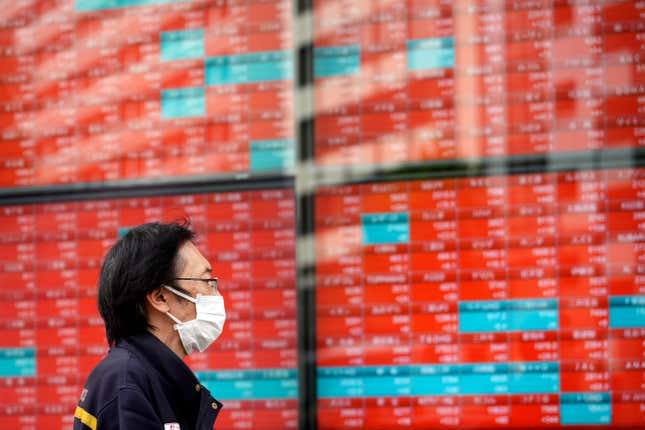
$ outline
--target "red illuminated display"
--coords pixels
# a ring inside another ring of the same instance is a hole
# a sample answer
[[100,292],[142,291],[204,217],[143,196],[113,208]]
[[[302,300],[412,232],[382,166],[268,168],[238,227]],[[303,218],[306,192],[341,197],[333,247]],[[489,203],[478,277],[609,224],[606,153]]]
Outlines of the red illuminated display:
[[[579,2],[575,1],[539,1],[523,2],[460,0],[359,1],[347,0],[314,0],[316,62],[315,96],[316,120],[315,154],[320,165],[389,163],[516,155],[642,147],[645,110],[642,89],[645,79],[643,31],[644,9],[638,1]],[[329,53],[343,47],[344,52]]]
[[[293,160],[286,156],[282,162],[265,164],[255,152],[255,142],[285,140],[287,149],[293,146],[292,119],[293,96],[289,74],[252,76],[232,82],[209,78],[209,60],[241,55],[291,51],[290,2],[282,0],[255,2],[181,1],[147,1],[71,0],[49,1],[28,0],[5,6],[0,15],[0,187],[19,187],[49,184],[57,184],[274,170],[291,166]],[[165,105],[164,90],[198,89],[201,93],[196,109],[181,108],[173,110]],[[170,47],[165,53],[164,34],[198,31],[197,50]],[[241,71],[224,70],[235,77],[244,75]]]
[[[207,352],[194,354],[186,360],[195,372],[212,371],[216,374],[234,371],[273,369],[295,369],[297,364],[295,314],[296,310],[294,252],[294,201],[292,191],[283,189],[265,190],[40,204],[0,207],[0,355],[0,399],[0,427],[28,429],[71,428],[74,409],[87,375],[107,351],[104,329],[96,304],[98,272],[103,256],[118,237],[119,229],[157,220],[171,221],[187,216],[198,235],[197,245],[212,263],[213,273],[220,278],[221,291],[226,300],[227,322],[223,334]],[[297,420],[297,398],[265,399],[262,393],[228,401],[215,390],[212,394],[226,404],[217,421],[217,429],[237,428],[242,424],[247,428],[281,429],[293,428]],[[10,354],[17,350],[30,352],[26,358]]]
[[[321,429],[370,428],[531,428],[548,426],[645,427],[642,411],[645,404],[645,329],[643,322],[645,287],[644,269],[645,169],[624,169],[374,183],[322,187],[316,195],[318,423]],[[520,317],[489,310],[483,319],[474,319],[467,307],[510,303],[523,306],[552,303],[552,311],[534,309]],[[398,226],[391,220],[374,233],[368,221],[372,215],[383,221],[383,214],[403,214],[407,236],[388,236]],[[574,395],[601,394],[605,400],[591,406],[569,405]],[[640,309],[628,317],[615,301],[623,297],[634,297]],[[505,373],[528,362],[540,369],[538,380],[524,371]]]

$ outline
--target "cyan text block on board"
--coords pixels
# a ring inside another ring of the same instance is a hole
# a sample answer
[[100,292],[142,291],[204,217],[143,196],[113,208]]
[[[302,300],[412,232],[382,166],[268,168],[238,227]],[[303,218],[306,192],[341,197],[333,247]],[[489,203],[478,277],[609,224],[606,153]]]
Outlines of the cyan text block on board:
[[179,89],[171,89],[162,91],[162,118],[167,119],[205,116],[205,105],[205,92],[204,88],[181,88]]
[[633,328],[640,328],[645,327],[645,295],[637,295],[633,296],[615,296],[609,298],[609,322],[610,328],[616,329]]
[[410,235],[409,213],[380,213],[378,214],[365,214],[361,216],[362,224],[363,244],[366,245],[396,243],[408,243]]
[[293,399],[298,397],[297,369],[265,369],[261,370],[246,370],[242,371],[234,370],[196,372],[197,377],[212,393],[216,393],[219,398],[229,400],[278,399]]
[[0,377],[25,377],[36,376],[36,365],[35,348],[0,348]]
[[566,425],[589,425],[610,424],[612,415],[611,398],[610,393],[560,393],[560,410],[561,424]]
[[141,6],[158,5],[184,2],[193,0],[76,0],[75,6],[77,12],[86,12],[103,10],[121,8]]
[[200,58],[204,56],[204,29],[195,29],[189,30],[166,32],[161,32],[161,61],[171,61]]
[[293,58],[291,53],[286,51],[269,51],[256,53],[210,57],[205,60],[205,80],[207,86],[258,83],[293,79]]
[[293,167],[295,162],[295,149],[293,139],[277,139],[275,140],[269,140],[251,141],[250,146],[250,161],[251,171],[261,171],[287,169]]
[[554,299],[529,299],[523,300],[477,301],[459,302],[459,329],[461,333],[495,332],[514,331],[549,330],[557,330],[559,326],[558,302]]
[[321,398],[346,397],[404,396],[469,395],[526,394],[555,394],[559,392],[560,384],[559,362],[527,362],[525,363],[499,363],[397,366],[329,367],[318,368],[318,393]]
[[450,37],[438,38],[410,40],[407,43],[407,68],[411,71],[415,71],[435,69],[454,68],[455,62],[455,55],[454,40]]
[[357,45],[351,45],[347,46],[315,48],[314,52],[314,76],[317,78],[323,78],[337,76],[349,76],[358,74],[360,72],[361,64],[360,47]]

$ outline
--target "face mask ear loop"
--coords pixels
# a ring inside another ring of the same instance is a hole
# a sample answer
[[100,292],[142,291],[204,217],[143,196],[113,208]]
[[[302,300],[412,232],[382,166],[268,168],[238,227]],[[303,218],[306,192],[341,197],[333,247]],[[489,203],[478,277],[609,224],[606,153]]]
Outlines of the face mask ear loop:
[[[194,303],[196,303],[196,300],[189,296],[167,285],[163,285],[163,287],[167,289],[177,295],[181,297]],[[182,324],[184,323],[174,316],[168,311],[165,313],[178,325]]]
[[167,285],[163,285],[163,287],[174,293],[174,294],[187,300],[193,302],[191,303],[196,303],[197,301],[193,298]]
[[174,316],[168,311],[167,310],[166,315],[167,315],[177,324],[184,324],[181,321]]

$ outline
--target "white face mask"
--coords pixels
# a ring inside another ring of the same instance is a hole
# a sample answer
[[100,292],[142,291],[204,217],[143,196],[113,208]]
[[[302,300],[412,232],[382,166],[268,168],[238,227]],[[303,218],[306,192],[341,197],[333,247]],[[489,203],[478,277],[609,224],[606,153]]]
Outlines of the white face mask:
[[178,296],[195,303],[196,307],[196,318],[190,321],[182,322],[169,312],[166,314],[176,323],[174,327],[178,332],[182,343],[187,354],[190,354],[196,350],[202,352],[216,340],[222,332],[226,317],[224,302],[222,295],[215,296],[198,294],[195,299],[168,286],[164,285],[164,287]]

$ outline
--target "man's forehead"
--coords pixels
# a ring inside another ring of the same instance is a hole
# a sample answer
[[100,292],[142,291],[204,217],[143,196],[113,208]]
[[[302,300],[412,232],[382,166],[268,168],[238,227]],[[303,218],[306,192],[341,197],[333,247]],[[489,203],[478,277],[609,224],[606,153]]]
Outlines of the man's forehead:
[[181,260],[182,273],[190,273],[196,275],[200,275],[206,272],[210,269],[210,265],[208,261],[201,253],[195,245],[191,242],[186,242],[179,248],[178,256]]

